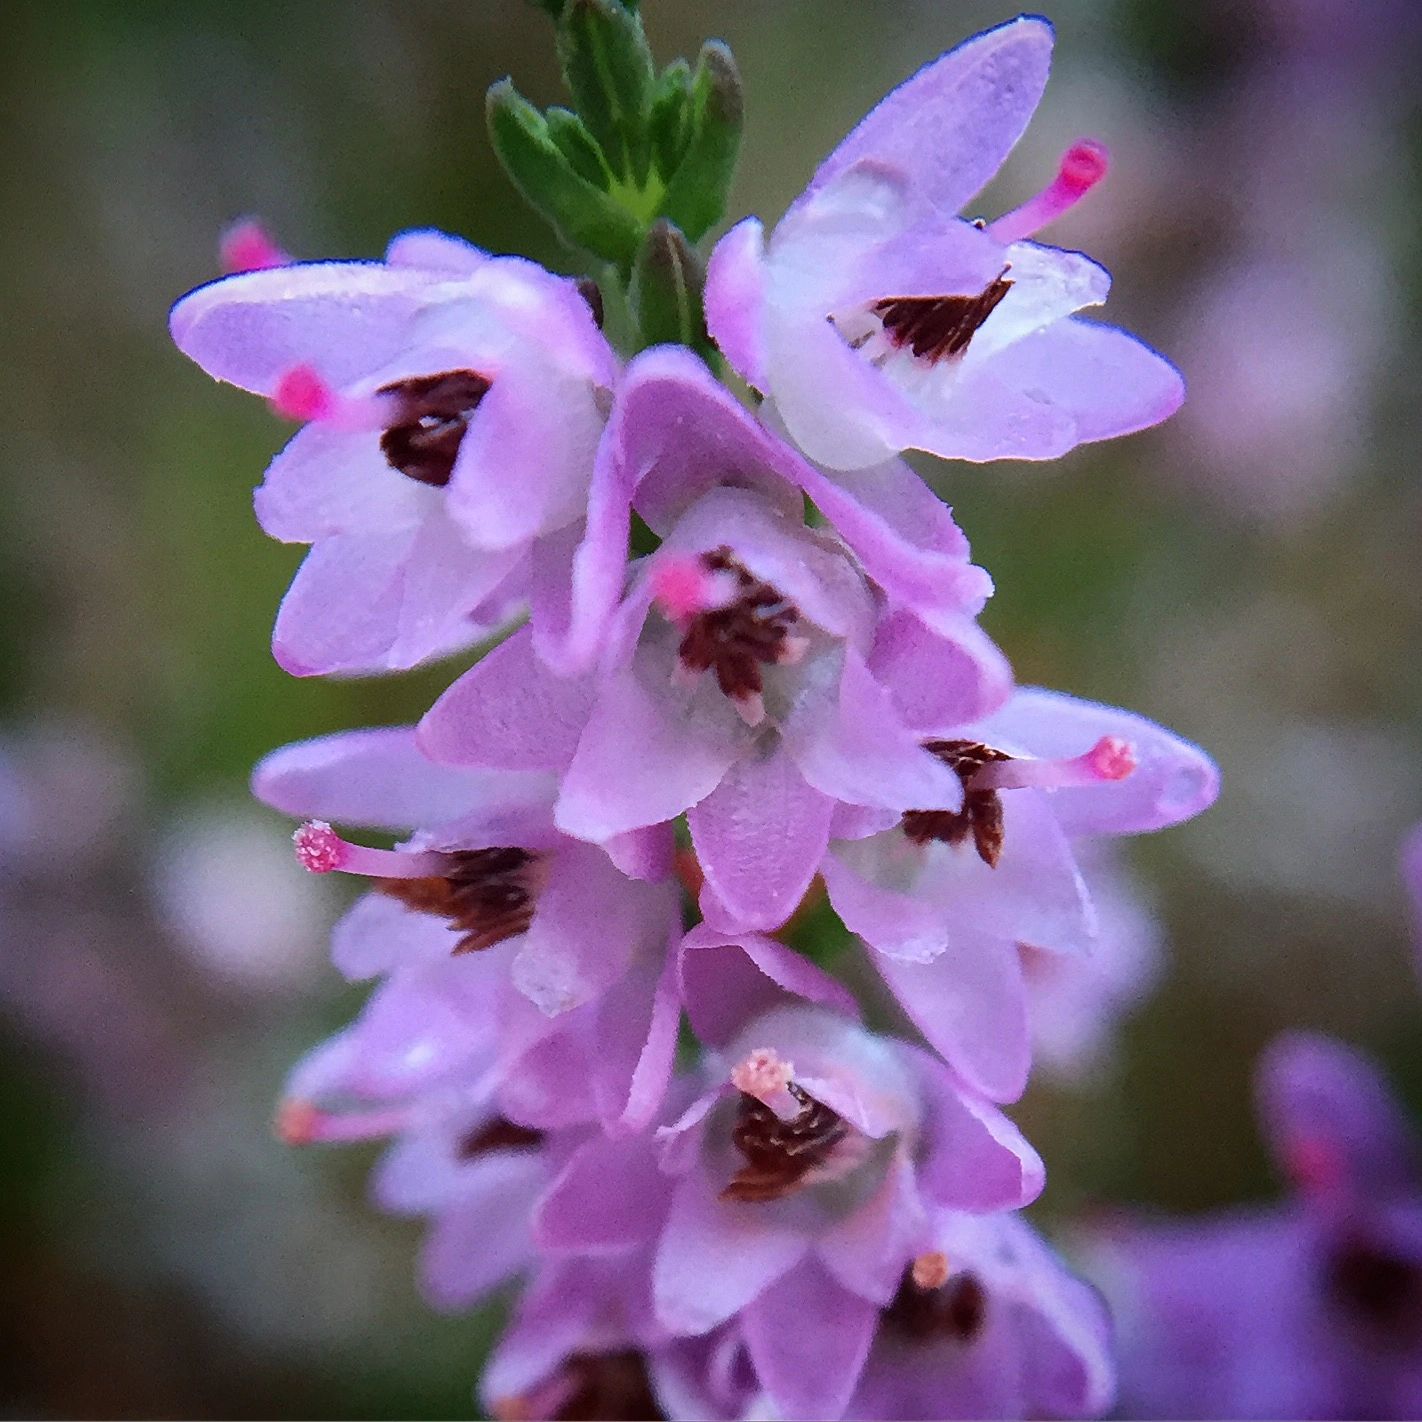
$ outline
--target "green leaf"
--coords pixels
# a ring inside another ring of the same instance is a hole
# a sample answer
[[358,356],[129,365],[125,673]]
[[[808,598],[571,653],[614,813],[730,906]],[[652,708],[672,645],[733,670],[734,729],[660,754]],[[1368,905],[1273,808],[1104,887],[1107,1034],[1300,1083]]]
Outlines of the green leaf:
[[687,345],[703,353],[710,349],[702,302],[704,275],[696,256],[685,236],[663,217],[652,223],[637,255],[630,294],[645,345],[672,343]]
[[698,241],[723,216],[735,166],[743,122],[743,98],[740,78],[729,49],[719,41],[707,41],[701,49],[693,86],[691,139],[660,204],[660,212],[681,228],[692,242]]
[[616,0],[569,0],[558,28],[558,53],[564,76],[573,96],[575,108],[616,176],[640,189],[647,180],[650,156],[648,127],[655,74],[652,57],[638,14]]
[[576,173],[601,190],[606,191],[611,187],[611,176],[601,151],[578,116],[566,108],[550,107],[544,115],[550,137]]
[[544,117],[516,91],[507,78],[490,87],[486,103],[486,115],[492,143],[505,170],[520,192],[554,227],[564,242],[617,264],[625,275],[630,272],[642,233],[640,223],[628,211],[578,173],[553,138]]
[[653,163],[661,176],[666,180],[674,174],[684,155],[691,136],[692,75],[690,67],[684,59],[677,59],[664,69],[658,79],[651,106],[649,128]]

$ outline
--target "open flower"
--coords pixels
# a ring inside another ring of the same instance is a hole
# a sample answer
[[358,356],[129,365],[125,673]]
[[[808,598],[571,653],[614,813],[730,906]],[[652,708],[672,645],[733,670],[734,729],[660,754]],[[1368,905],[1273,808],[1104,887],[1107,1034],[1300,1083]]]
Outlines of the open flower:
[[1018,1207],[1036,1195],[1042,1184],[1042,1163],[1005,1117],[961,1085],[931,1057],[907,1045],[872,1035],[850,1019],[820,1008],[788,1005],[754,1018],[728,1045],[723,1064],[704,1067],[701,1092],[674,1124],[659,1131],[661,1160],[648,1142],[594,1140],[577,1149],[538,1206],[534,1234],[544,1248],[575,1253],[654,1244],[652,1280],[656,1318],[671,1334],[702,1335],[737,1317],[761,1382],[788,1416],[840,1415],[853,1391],[882,1310],[892,1302],[903,1273],[933,1237],[930,1211],[939,1206],[984,1210]]
[[[839,802],[898,811],[920,805],[955,810],[963,803],[959,777],[919,744],[899,706],[925,697],[942,705],[994,705],[1005,680],[1000,655],[975,628],[960,640],[937,636],[915,620],[900,628],[837,538],[802,523],[762,492],[716,484],[677,515],[659,549],[640,563],[607,632],[600,671],[580,678],[560,678],[538,668],[529,634],[517,633],[452,685],[420,723],[421,744],[433,758],[455,764],[560,771],[556,823],[566,833],[604,844],[685,813],[721,926],[772,928],[789,917],[816,873]],[[911,645],[874,667],[886,624]]]
[[1278,1205],[1242,1207],[1207,1218],[1169,1223],[1120,1219],[1099,1237],[1099,1261],[1121,1328],[1121,1386],[1124,1411],[1138,1417],[1414,1418],[1422,1407],[1422,1186],[1415,1135],[1376,1068],[1362,1055],[1326,1037],[1299,1033],[1280,1038],[1266,1051],[1257,1073],[1260,1120],[1276,1161],[1291,1187],[1289,1198]]
[[965,799],[957,812],[917,809],[890,821],[842,813],[821,870],[832,902],[846,925],[875,949],[874,963],[929,1042],[976,1088],[1001,1101],[1021,1094],[1031,1059],[1020,948],[1083,956],[1091,951],[1096,935],[1095,917],[1073,855],[1072,837],[1147,832],[1185,820],[1211,804],[1218,789],[1218,772],[1202,751],[1139,715],[1040,689],[1024,688],[984,720],[939,733],[925,744],[961,777]]
[[170,329],[178,346],[213,376],[268,397],[276,411],[305,425],[271,463],[255,500],[259,521],[274,538],[313,545],[279,611],[272,649],[284,667],[297,674],[405,668],[473,641],[529,593],[530,582],[566,578],[617,362],[574,285],[521,258],[495,256],[436,232],[410,232],[394,239],[383,262],[299,263],[243,272],[199,288],[175,304]]
[[1183,397],[1181,378],[1167,362],[1121,330],[1074,318],[1074,311],[1105,301],[1110,275],[1084,255],[1026,240],[1085,193],[1105,173],[1106,151],[1094,143],[1070,147],[1052,184],[1019,208],[987,224],[955,216],[1000,166],[1026,126],[1046,84],[1053,34],[1046,21],[1025,15],[970,39],[924,68],[881,101],[832,152],[765,242],[758,219],[746,219],[718,242],[707,271],[706,306],[709,330],[738,372],[770,398],[794,440],[812,458],[830,468],[858,470],[909,447],[967,460],[1054,458],[1077,444],[1142,429],[1172,414]]

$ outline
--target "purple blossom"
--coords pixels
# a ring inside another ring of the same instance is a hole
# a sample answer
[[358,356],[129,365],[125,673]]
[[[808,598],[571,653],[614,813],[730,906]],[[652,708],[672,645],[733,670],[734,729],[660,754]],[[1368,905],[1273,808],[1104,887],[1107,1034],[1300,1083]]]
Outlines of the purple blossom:
[[994,1099],[1012,1099],[1022,1091],[1030,1063],[1027,999],[1020,956],[1021,949],[1085,957],[1097,942],[1096,918],[1073,853],[1072,838],[1145,832],[1180,822],[1209,806],[1218,791],[1218,773],[1204,752],[1141,716],[1041,689],[1022,688],[1000,709],[974,724],[948,729],[926,743],[962,776],[966,800],[958,813],[934,812],[925,806],[899,818],[841,814],[821,869],[832,903],[847,927],[875,949],[875,965],[927,1039],[966,1080]]
[[[648,455],[641,488],[660,485],[663,544],[634,568],[630,587],[591,644],[603,646],[599,669],[579,677],[559,678],[539,665],[531,633],[518,632],[452,685],[420,723],[422,748],[442,763],[558,771],[561,782],[555,820],[563,831],[602,844],[685,813],[708,887],[702,909],[722,927],[772,928],[798,905],[825,851],[838,803],[898,812],[911,807],[956,809],[963,803],[960,779],[922,747],[919,723],[981,715],[1007,694],[1006,662],[964,613],[956,614],[951,635],[887,604],[836,537],[800,523],[794,486],[771,480],[765,462],[739,462],[725,445],[700,466],[712,479],[736,475],[751,488],[715,483],[698,491],[682,463],[697,448],[695,435]],[[738,436],[756,428],[741,415],[723,426]],[[957,574],[973,572],[960,555]]]
[[278,412],[307,423],[272,462],[254,500],[262,527],[279,540],[313,545],[279,611],[272,650],[285,668],[299,675],[403,668],[473,642],[526,597],[531,579],[566,577],[618,363],[573,284],[517,257],[495,257],[436,231],[414,231],[394,238],[383,262],[308,262],[247,271],[198,288],[177,303],[170,319],[174,341],[211,375],[268,397]]
[[932,1238],[932,1211],[941,1207],[988,1210],[1018,1207],[1041,1190],[1042,1163],[1008,1120],[924,1052],[866,1032],[848,1017],[819,1008],[782,1005],[752,1020],[702,1072],[699,1093],[674,1124],[649,1139],[588,1141],[576,1150],[535,1211],[535,1236],[545,1249],[575,1253],[652,1246],[653,1307],[660,1326],[677,1335],[704,1335],[735,1317],[744,1334],[758,1376],[785,1416],[841,1414],[857,1384],[881,1310],[890,1304],[906,1269]]
[[1414,1135],[1375,1067],[1362,1055],[1326,1037],[1293,1033],[1276,1041],[1260,1061],[1258,1097],[1264,1134],[1291,1188],[1286,1201],[1268,1207],[1243,1207],[1202,1220],[1165,1223],[1119,1221],[1100,1242],[1102,1274],[1113,1295],[1122,1332],[1121,1381],[1123,1406],[1132,1417],[1219,1417],[1410,1418],[1422,1408],[1422,1200]]
[[747,218],[719,241],[709,265],[705,305],[710,331],[736,370],[770,398],[794,440],[811,458],[833,469],[861,469],[909,447],[967,460],[1056,458],[1079,443],[1136,431],[1168,417],[1181,403],[1184,388],[1174,368],[1124,331],[1074,318],[1076,310],[1105,301],[1110,275],[1086,256],[1025,240],[1080,197],[1105,173],[1105,149],[1087,141],[1070,147],[1053,182],[1029,202],[985,225],[955,216],[995,173],[1022,133],[1045,87],[1054,35],[1047,21],[1025,15],[972,38],[925,67],[883,99],[828,157],[765,242],[759,220]]

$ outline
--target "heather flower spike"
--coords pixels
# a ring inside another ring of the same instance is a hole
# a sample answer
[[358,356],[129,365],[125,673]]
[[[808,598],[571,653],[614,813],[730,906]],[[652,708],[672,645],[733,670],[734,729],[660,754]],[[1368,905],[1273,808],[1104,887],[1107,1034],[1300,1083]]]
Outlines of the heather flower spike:
[[[306,870],[368,881],[332,932],[333,966],[370,990],[354,1018],[296,1063],[274,1115],[289,1145],[388,1140],[372,1189],[381,1209],[428,1221],[418,1271],[432,1306],[463,1309],[513,1281],[520,1292],[479,1387],[494,1417],[1091,1416],[1111,1405],[1114,1371],[1106,1313],[1016,1213],[1043,1189],[1044,1162],[997,1105],[1022,1093],[1035,1050],[1065,1072],[1104,1056],[1111,1018],[1145,989],[1157,935],[1097,841],[1179,824],[1213,801],[1218,775],[1203,751],[1133,713],[1015,684],[1009,661],[976,621],[994,587],[950,511],[899,454],[912,447],[962,459],[1042,458],[1164,418],[1182,395],[1174,369],[1127,334],[1075,315],[1106,298],[1108,275],[1087,257],[1033,240],[1106,175],[1106,148],[1080,139],[1039,194],[989,222],[956,215],[1007,158],[1045,87],[1052,35],[1045,21],[1025,16],[969,40],[890,93],[829,156],[766,240],[753,217],[698,251],[724,209],[739,145],[744,96],[731,53],[717,40],[658,68],[633,0],[545,0],[572,106],[537,109],[505,79],[488,92],[489,136],[512,181],[597,274],[577,281],[430,229],[400,233],[378,261],[295,262],[255,221],[236,223],[221,240],[223,276],[173,307],[173,339],[208,374],[254,393],[296,430],[255,492],[257,519],[273,538],[311,546],[277,614],[273,653],[295,675],[396,672],[491,640],[414,725],[343,731],[272,751],[253,772],[254,794],[294,822],[293,851]],[[1362,1279],[1370,1259],[1407,1270],[1411,1166],[1384,1101],[1351,1069],[1309,1048],[1268,1076],[1267,1112],[1312,1231]],[[722,356],[764,397],[751,407],[721,381]]]

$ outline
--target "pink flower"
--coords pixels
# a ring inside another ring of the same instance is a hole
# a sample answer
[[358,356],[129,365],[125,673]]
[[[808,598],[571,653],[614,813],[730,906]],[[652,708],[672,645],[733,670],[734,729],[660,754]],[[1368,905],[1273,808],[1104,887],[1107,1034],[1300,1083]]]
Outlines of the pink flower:
[[565,578],[585,506],[588,479],[616,375],[616,360],[573,284],[519,258],[491,256],[454,238],[418,230],[395,238],[383,262],[302,263],[249,271],[197,288],[174,306],[170,328],[178,346],[214,376],[268,397],[278,413],[306,424],[271,463],[255,501],[263,529],[280,540],[313,544],[277,615],[273,653],[295,675],[403,668],[473,642],[526,597],[531,577]]
[[1024,16],[967,40],[895,89],[832,152],[765,242],[759,220],[747,218],[719,241],[707,270],[706,305],[709,330],[737,371],[769,397],[794,440],[813,460],[835,469],[862,469],[910,447],[967,460],[1056,458],[1079,443],[1136,431],[1171,415],[1183,398],[1181,379],[1167,362],[1122,330],[1076,319],[1072,313],[1105,300],[1110,276],[1086,256],[1025,240],[1090,189],[1106,170],[1105,149],[1086,141],[1068,148],[1054,182],[1021,207],[984,225],[955,215],[993,175],[1021,135],[1046,85],[1053,33],[1045,20]]

